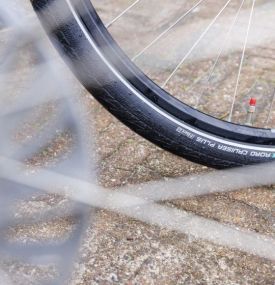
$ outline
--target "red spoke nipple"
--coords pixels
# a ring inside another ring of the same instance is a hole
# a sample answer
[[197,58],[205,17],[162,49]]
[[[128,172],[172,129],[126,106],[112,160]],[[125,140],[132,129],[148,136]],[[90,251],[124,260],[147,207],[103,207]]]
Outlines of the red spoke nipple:
[[256,98],[250,98],[249,106],[247,116],[247,120],[246,125],[251,126],[253,125],[253,115],[256,111],[256,106],[257,102]]

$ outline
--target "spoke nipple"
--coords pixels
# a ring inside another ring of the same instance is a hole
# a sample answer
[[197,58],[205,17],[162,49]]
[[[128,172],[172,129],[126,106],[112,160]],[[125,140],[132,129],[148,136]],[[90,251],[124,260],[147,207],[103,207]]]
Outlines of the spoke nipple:
[[246,125],[251,126],[253,125],[253,116],[256,111],[256,106],[257,102],[256,98],[250,98],[248,111],[247,116],[247,120]]
[[255,107],[257,102],[256,98],[251,98],[250,101],[249,105],[252,106],[254,106]]

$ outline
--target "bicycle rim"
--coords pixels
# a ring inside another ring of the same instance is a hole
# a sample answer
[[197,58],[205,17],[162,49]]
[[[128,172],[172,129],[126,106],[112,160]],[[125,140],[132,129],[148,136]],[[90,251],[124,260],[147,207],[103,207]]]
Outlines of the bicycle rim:
[[[223,151],[235,156],[238,155],[249,154],[253,161],[271,160],[274,156],[274,143],[275,133],[273,129],[256,128],[247,126],[243,126],[224,121],[205,114],[185,104],[172,96],[148,78],[122,51],[113,39],[100,19],[89,1],[81,1],[76,4],[68,1],[71,11],[78,20],[77,24],[83,28],[89,37],[91,35],[94,44],[105,60],[121,77],[126,85],[127,84],[142,94],[142,100],[153,109],[156,108],[160,115],[175,121],[179,125],[176,129],[178,136],[183,135],[190,139],[195,139],[196,143],[200,143],[202,149],[208,148],[208,154],[214,145],[218,147],[220,151]],[[250,149],[251,151],[242,151],[243,148]],[[214,144],[213,144],[212,140],[221,144],[220,145]],[[245,158],[241,164],[245,164]],[[162,147],[169,148],[163,144]],[[241,163],[237,162],[234,164],[238,165]],[[192,136],[195,131],[195,137]],[[172,151],[178,154],[174,149]],[[39,7],[42,7],[40,2]],[[202,137],[200,142],[200,136]]]

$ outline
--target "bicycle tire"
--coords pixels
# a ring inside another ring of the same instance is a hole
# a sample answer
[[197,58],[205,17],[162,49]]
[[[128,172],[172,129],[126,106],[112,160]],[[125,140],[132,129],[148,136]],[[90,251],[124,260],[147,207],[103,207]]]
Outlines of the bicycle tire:
[[[173,97],[148,78],[123,52],[109,33],[89,0],[76,1],[72,0],[32,0],[33,7],[54,44],[79,80],[86,88],[102,105],[127,126],[140,135],[164,149],[197,163],[216,168],[234,167],[259,163],[270,162],[275,159],[275,129],[262,129],[234,124],[217,119],[194,109]],[[52,8],[57,5],[63,9]]]

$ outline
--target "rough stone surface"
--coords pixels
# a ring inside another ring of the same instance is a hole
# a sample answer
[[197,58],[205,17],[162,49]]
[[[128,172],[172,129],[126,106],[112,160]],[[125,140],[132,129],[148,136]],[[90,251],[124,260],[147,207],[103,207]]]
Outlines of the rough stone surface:
[[[75,263],[75,270],[70,284],[75,285],[148,284],[167,285],[171,284],[202,285],[273,285],[275,270],[273,262],[241,251],[218,245],[159,227],[151,225],[100,209],[91,215],[89,226],[80,245],[79,256]],[[205,167],[194,164],[164,151],[141,138],[124,126],[108,113],[75,82],[76,88],[87,111],[84,116],[87,123],[86,132],[95,134],[97,159],[97,172],[100,185],[109,188],[160,180],[211,171]],[[243,189],[234,192],[208,195],[173,201],[167,205],[225,224],[247,229],[274,238],[274,186]],[[76,222],[69,215],[62,219],[55,219],[49,222],[30,226],[22,225],[12,229],[9,233],[11,241],[31,242],[43,242],[47,239],[67,239]],[[54,269],[37,267],[8,260],[0,264],[0,284],[8,284],[8,278],[18,284],[35,284],[34,280],[42,280],[47,276],[54,276]],[[55,207],[65,209],[70,206],[66,198],[53,195],[43,195],[24,202],[17,207],[16,216],[37,215],[41,209],[49,210]],[[46,161],[51,161],[55,157],[54,153],[67,150],[66,135],[29,163],[41,166]],[[106,21],[118,13],[119,8],[109,9],[117,4],[126,5],[128,1],[96,1]],[[208,61],[201,61],[199,70],[197,65],[188,70],[187,77],[183,83],[187,84],[210,66]],[[233,82],[231,77],[223,78],[226,67],[226,60],[216,79],[225,81],[222,88],[226,88]],[[169,3],[169,12],[181,6],[182,1],[156,1],[162,5]],[[178,84],[186,70],[184,68],[175,80]],[[267,69],[270,70],[270,60],[266,60]],[[271,82],[266,81],[267,89],[271,88]],[[227,60],[234,64],[234,56]],[[121,27],[114,32],[118,35],[121,31]],[[255,81],[246,79],[248,85]],[[217,115],[224,115],[223,109]],[[23,69],[22,78],[27,74]],[[268,1],[260,1],[259,5]],[[96,130],[91,130],[93,124]],[[214,103],[213,108],[218,108]],[[204,17],[208,18],[207,12]],[[244,85],[243,90],[248,88]],[[214,4],[218,1],[212,0]]]

